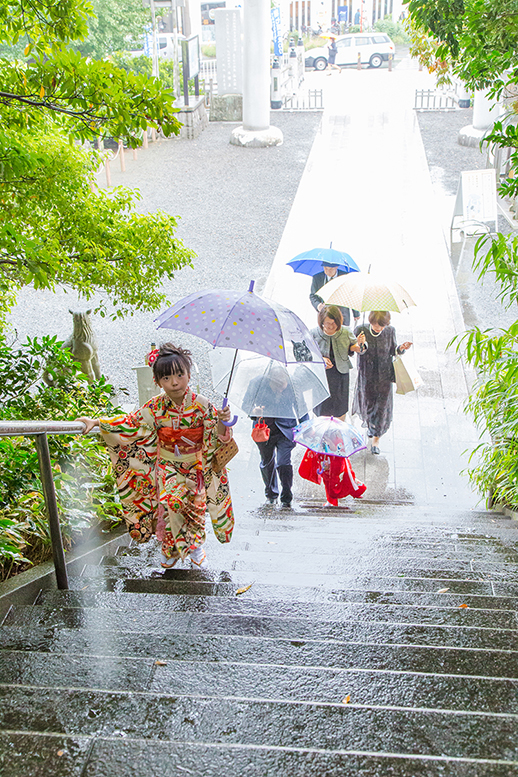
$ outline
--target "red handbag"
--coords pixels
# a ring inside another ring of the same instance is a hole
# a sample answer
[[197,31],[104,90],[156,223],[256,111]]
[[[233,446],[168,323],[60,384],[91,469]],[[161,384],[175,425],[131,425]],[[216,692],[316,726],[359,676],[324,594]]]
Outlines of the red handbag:
[[269,441],[270,433],[270,429],[262,418],[259,418],[257,423],[252,430],[251,434],[252,438],[256,443]]

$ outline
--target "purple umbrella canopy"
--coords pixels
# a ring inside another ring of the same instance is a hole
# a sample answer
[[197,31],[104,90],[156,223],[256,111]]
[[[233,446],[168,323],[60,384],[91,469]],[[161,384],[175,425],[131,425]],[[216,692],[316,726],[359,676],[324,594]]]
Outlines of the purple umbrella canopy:
[[224,347],[256,352],[285,364],[294,361],[322,361],[322,356],[307,327],[296,314],[276,301],[259,297],[253,290],[253,280],[247,293],[219,289],[196,292],[180,300],[157,318],[158,326],[182,331],[204,339],[214,347]]

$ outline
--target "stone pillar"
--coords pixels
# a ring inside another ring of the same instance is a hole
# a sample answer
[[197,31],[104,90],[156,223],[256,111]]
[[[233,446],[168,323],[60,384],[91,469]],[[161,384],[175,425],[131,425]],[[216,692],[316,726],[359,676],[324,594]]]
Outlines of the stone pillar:
[[473,116],[473,128],[479,130],[486,130],[492,126],[496,117],[491,112],[495,106],[494,102],[489,99],[487,95],[487,90],[477,90],[474,95]]
[[243,43],[243,125],[233,131],[230,140],[231,144],[249,147],[263,147],[282,144],[283,136],[280,130],[270,125],[270,42],[272,37],[270,13],[270,3],[265,0],[244,0],[243,5],[244,34]]
[[458,141],[460,145],[477,147],[495,121],[499,118],[500,111],[499,104],[488,98],[488,90],[478,90],[474,92],[473,111],[473,124],[462,128],[459,132]]

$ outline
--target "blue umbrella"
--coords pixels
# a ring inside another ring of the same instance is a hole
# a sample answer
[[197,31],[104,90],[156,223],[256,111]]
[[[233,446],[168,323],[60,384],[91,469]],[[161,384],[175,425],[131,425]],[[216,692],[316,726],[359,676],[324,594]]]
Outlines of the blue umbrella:
[[298,255],[286,264],[296,272],[312,276],[323,271],[323,265],[336,265],[347,273],[359,271],[360,269],[349,254],[333,249],[331,243],[329,248],[315,248]]

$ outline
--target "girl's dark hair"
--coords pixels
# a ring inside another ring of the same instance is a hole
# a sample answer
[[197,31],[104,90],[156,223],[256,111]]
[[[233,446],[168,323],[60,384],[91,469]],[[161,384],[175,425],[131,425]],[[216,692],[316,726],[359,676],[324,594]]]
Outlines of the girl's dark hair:
[[157,357],[152,366],[154,379],[157,384],[162,378],[167,377],[172,374],[177,374],[182,375],[186,372],[190,377],[192,364],[191,352],[180,347],[176,346],[172,343],[165,343],[159,346],[159,352]]
[[318,313],[318,323],[320,328],[323,329],[323,323],[326,318],[329,318],[334,321],[339,330],[343,324],[343,316],[338,306],[334,305],[330,305],[328,306],[323,306]]
[[389,325],[391,320],[391,315],[389,311],[371,311],[369,315],[368,319],[371,324],[375,324],[380,326],[385,327]]

